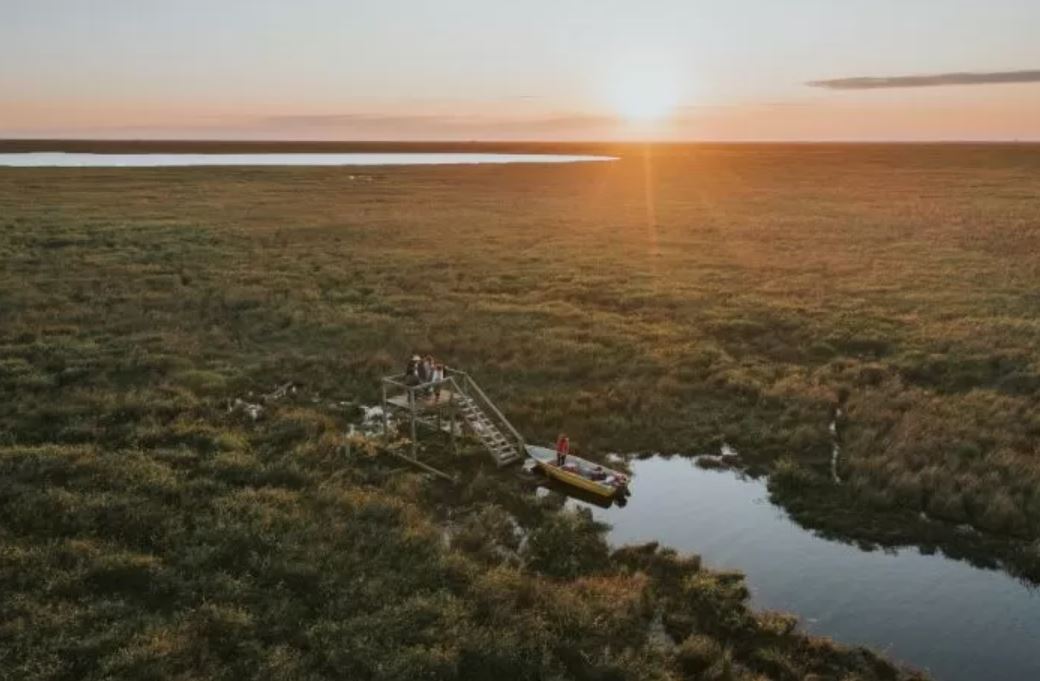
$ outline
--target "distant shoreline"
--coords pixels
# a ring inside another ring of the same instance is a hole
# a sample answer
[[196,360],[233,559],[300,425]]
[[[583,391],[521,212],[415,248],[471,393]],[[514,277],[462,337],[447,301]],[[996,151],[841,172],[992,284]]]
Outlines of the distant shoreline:
[[642,142],[634,141],[569,142],[555,141],[306,141],[294,140],[272,141],[242,140],[151,140],[72,139],[0,139],[0,153],[45,152],[116,153],[195,153],[382,152],[508,152],[622,153],[640,150],[646,147],[667,148],[687,147],[704,149],[760,146],[774,148],[809,147],[987,147],[1040,147],[1040,141],[893,141],[885,142],[863,141],[689,141],[685,142],[653,141]]

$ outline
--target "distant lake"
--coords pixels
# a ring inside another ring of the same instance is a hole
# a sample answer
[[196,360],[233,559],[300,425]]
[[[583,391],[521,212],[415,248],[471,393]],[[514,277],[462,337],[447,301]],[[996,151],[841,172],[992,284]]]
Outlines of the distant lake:
[[191,167],[222,166],[386,166],[409,165],[448,165],[546,163],[552,164],[617,160],[616,157],[585,155],[482,153],[269,153],[237,154],[157,153],[107,154],[51,152],[29,152],[25,153],[0,153],[0,166],[13,167],[79,167],[100,168],[123,167]]
[[732,472],[701,470],[689,459],[674,457],[632,461],[632,495],[626,507],[603,510],[591,505],[595,517],[613,526],[608,539],[616,545],[651,541],[701,555],[708,567],[737,569],[747,574],[754,606],[798,613],[806,631],[845,643],[867,645],[895,659],[927,670],[939,681],[1019,681],[1040,678],[1040,592],[1000,571],[980,569],[940,554],[926,555],[915,549],[864,551],[856,546],[823,539],[795,524],[783,510],[771,504],[764,481],[741,478]]

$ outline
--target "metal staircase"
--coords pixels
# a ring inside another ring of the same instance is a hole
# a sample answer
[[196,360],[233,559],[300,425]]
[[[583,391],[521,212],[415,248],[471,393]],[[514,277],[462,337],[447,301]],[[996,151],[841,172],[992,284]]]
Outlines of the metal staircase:
[[405,411],[409,416],[413,458],[416,453],[418,435],[416,429],[417,423],[441,430],[445,416],[450,417],[450,423],[445,425],[451,434],[454,449],[456,431],[456,416],[470,429],[500,467],[527,458],[524,439],[475,381],[465,372],[446,367],[446,378],[421,384],[409,383],[404,375],[384,377],[382,383],[383,435],[389,434],[389,408]]
[[450,379],[456,391],[456,400],[463,419],[493,458],[498,466],[502,467],[523,459],[525,455],[524,439],[470,376],[464,372],[449,369]]
[[458,399],[460,407],[460,413],[473,432],[492,456],[499,466],[505,466],[521,458],[516,445],[504,436],[501,431],[476,403],[473,399],[462,394]]

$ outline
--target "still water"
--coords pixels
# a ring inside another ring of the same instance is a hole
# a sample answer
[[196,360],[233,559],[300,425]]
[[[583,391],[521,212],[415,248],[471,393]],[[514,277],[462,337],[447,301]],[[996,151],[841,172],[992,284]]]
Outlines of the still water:
[[867,645],[894,659],[926,670],[939,681],[1027,681],[1040,679],[1040,592],[1001,572],[980,569],[939,555],[923,555],[915,549],[866,552],[855,546],[822,539],[794,524],[781,509],[771,504],[763,481],[743,479],[733,472],[698,469],[690,459],[675,457],[632,461],[632,495],[625,507],[604,509],[589,506],[597,518],[613,525],[608,539],[616,545],[654,540],[682,551],[700,554],[708,567],[736,569],[746,573],[756,608],[790,611],[801,617],[804,630],[849,644]]
[[220,154],[162,153],[107,154],[49,152],[32,152],[28,153],[0,153],[0,166],[17,167],[177,167],[200,166],[363,166],[540,163],[564,163],[617,160],[607,156],[544,154],[456,153],[292,153]]

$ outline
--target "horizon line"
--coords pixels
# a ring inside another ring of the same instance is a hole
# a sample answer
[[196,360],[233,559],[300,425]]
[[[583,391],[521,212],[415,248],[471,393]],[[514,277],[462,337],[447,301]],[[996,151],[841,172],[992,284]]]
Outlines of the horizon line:
[[530,144],[634,145],[643,144],[861,144],[1038,144],[1040,140],[1040,136],[1021,138],[930,138],[908,139],[867,139],[845,138],[805,139],[764,138],[756,139],[626,139],[622,140],[596,139],[589,140],[573,139],[396,139],[296,139],[228,138],[224,139],[206,138],[178,138],[156,137],[147,138],[73,137],[0,137],[0,144],[71,143],[145,144],[149,143],[178,144],[305,144],[315,145],[328,144],[396,145],[511,144],[515,145]]

